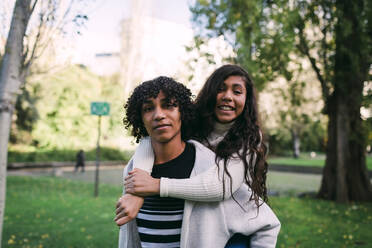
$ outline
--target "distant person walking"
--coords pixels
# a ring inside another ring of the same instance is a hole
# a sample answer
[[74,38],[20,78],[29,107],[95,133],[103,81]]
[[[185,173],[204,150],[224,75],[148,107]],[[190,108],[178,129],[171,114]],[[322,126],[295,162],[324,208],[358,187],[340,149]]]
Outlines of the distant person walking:
[[77,172],[79,167],[81,167],[81,172],[84,172],[85,170],[85,155],[83,150],[79,150],[79,151],[76,156],[76,159],[75,172]]

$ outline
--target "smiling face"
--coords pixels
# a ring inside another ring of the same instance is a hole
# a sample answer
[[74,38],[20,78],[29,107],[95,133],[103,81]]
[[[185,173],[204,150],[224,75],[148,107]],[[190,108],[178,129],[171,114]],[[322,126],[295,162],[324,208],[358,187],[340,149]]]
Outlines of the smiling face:
[[178,105],[173,98],[169,101],[161,90],[156,98],[150,98],[146,100],[143,104],[141,113],[144,126],[153,143],[165,143],[169,142],[174,139],[181,139],[181,116]]
[[246,89],[245,82],[241,76],[229,76],[222,84],[218,91],[216,98],[215,115],[218,122],[223,123],[228,123],[233,121],[243,112],[245,104],[247,94]]

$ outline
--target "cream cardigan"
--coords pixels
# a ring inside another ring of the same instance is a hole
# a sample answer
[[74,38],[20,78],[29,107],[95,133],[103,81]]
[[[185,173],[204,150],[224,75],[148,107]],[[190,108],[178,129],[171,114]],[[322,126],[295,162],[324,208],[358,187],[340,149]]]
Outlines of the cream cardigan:
[[[249,201],[251,194],[250,190],[246,184],[241,184],[233,195],[237,202],[230,198],[223,201],[212,201],[212,197],[209,202],[198,202],[186,199],[181,234],[181,248],[193,248],[198,247],[209,248],[223,248],[231,236],[235,233],[240,233],[247,236],[251,235],[251,247],[275,247],[277,238],[280,228],[280,222],[267,204],[263,202],[258,210],[254,201]],[[189,179],[195,178],[202,173],[214,168],[215,154],[197,141],[188,141],[196,147],[196,155],[194,168]],[[134,220],[125,225],[120,228],[119,241],[119,248],[141,248],[138,236],[136,221]],[[133,159],[124,170],[124,177],[133,167]],[[220,176],[212,180],[219,181],[223,179]],[[231,161],[238,164],[238,159]],[[200,197],[195,194],[196,199]]]

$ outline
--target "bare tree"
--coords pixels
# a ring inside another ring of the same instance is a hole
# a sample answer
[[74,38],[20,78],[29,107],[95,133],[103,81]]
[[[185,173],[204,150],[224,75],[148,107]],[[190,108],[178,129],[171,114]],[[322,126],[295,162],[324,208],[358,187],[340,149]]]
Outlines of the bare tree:
[[79,26],[87,19],[87,16],[73,13],[72,9],[76,1],[72,0],[41,1],[37,0],[16,0],[13,11],[10,28],[0,66],[0,242],[2,231],[5,203],[7,154],[9,137],[12,115],[18,95],[21,93],[20,89],[25,82],[30,70],[31,66],[43,53],[55,38],[55,36],[64,32],[63,28],[69,23],[73,22]]

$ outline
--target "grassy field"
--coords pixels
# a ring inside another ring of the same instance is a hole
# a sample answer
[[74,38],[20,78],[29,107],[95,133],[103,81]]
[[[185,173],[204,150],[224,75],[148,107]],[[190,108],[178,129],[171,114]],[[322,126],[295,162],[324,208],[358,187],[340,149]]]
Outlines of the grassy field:
[[7,194],[3,235],[2,247],[35,247],[39,248],[48,247],[62,247],[66,248],[71,247],[116,247],[118,238],[118,227],[113,223],[115,203],[121,193],[120,187],[102,185],[99,190],[100,195],[98,199],[93,197],[93,184],[56,178],[39,177],[8,177],[7,188]]
[[[117,247],[118,229],[113,222],[114,212],[114,204],[120,194],[120,187],[109,185],[101,185],[100,190],[100,195],[97,199],[93,197],[93,185],[89,183],[58,178],[9,176],[7,184],[7,193],[3,239],[2,247],[101,247]],[[270,197],[270,204],[283,225],[278,240],[278,247],[370,247],[372,243],[372,237],[368,230],[372,230],[372,204],[350,204],[346,205],[311,199],[302,199],[290,197]]]
[[[323,167],[325,162],[325,158],[324,155],[313,158],[311,158],[307,156],[302,155],[301,157],[297,159],[289,157],[275,157],[269,158],[269,164],[273,164],[273,165],[277,164],[288,165],[309,166],[312,166]],[[371,156],[367,156],[367,168],[372,171],[372,158]]]

